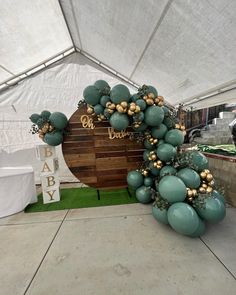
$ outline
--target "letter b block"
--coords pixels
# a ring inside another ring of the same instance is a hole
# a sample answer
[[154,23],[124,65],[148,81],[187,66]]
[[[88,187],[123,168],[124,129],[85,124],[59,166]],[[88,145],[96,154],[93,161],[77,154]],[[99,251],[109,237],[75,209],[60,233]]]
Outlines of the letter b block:
[[50,190],[55,187],[59,187],[60,183],[59,181],[59,177],[57,173],[55,174],[50,174],[43,176],[41,176],[42,186],[43,190]]
[[40,160],[43,161],[49,159],[51,159],[56,157],[56,152],[55,147],[47,145],[38,145],[37,148],[37,154]]

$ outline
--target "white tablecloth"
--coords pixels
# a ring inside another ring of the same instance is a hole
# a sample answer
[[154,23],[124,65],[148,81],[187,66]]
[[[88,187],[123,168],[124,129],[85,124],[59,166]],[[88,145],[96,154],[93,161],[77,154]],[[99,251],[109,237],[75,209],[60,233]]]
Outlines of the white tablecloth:
[[28,204],[32,203],[37,202],[36,188],[34,181],[34,173],[32,167],[27,166],[25,167],[4,167],[0,168],[0,217],[8,216],[9,215],[22,211]]

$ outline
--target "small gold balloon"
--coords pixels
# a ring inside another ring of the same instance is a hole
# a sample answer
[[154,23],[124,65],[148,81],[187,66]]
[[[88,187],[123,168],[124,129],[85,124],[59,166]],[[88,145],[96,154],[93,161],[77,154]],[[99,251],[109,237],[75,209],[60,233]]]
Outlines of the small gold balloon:
[[124,110],[122,106],[120,105],[117,109],[119,113],[124,113]]
[[208,181],[214,180],[213,179],[213,175],[211,174],[207,174],[206,178],[207,180]]
[[143,174],[144,176],[148,176],[148,171],[144,170]]
[[200,194],[201,193],[205,193],[206,192],[205,188],[201,187],[199,189]]
[[130,105],[129,110],[134,111],[136,110],[136,105]]
[[158,165],[162,165],[162,161],[158,160],[157,163]]
[[143,98],[145,101],[148,97],[147,96],[143,96]]
[[139,113],[141,110],[142,109],[138,106],[136,106],[135,111],[135,113]]
[[180,125],[179,124],[175,124],[175,129],[180,129]]
[[193,192],[193,196],[196,196],[197,195],[197,191],[198,190],[194,189],[191,191]]
[[183,131],[185,130],[185,126],[183,125],[179,128]]
[[207,184],[203,183],[202,186],[205,190],[208,186]]
[[109,114],[113,114],[114,112],[115,111],[111,109],[107,109],[107,111]]
[[114,110],[116,107],[117,106],[113,103],[109,105],[109,108]]
[[154,153],[151,157],[152,160],[156,160],[157,157]]
[[206,193],[211,193],[213,190],[213,188],[209,186],[208,186],[206,190],[208,192]]
[[158,139],[154,139],[154,141],[152,142],[157,143],[158,141]]
[[157,166],[157,162],[154,162],[153,165],[155,168]]
[[191,197],[193,194],[192,190],[189,189],[187,192],[188,197]]
[[153,105],[154,104],[154,100],[152,98],[148,98],[146,101],[147,104],[149,105]]
[[159,102],[158,105],[159,107],[160,105],[160,107],[164,105],[164,103],[163,102]]
[[158,98],[155,98],[154,101],[157,105],[160,101]]
[[129,109],[128,111],[128,115],[131,116],[135,115],[134,114],[134,112]]
[[203,172],[207,173],[207,174],[211,172],[207,169],[204,169]]
[[149,98],[154,99],[155,95],[153,93],[149,93],[148,96]]
[[128,105],[126,101],[124,101],[120,103],[123,108],[127,108]]
[[107,102],[106,104],[106,108],[110,108],[109,107],[112,103],[111,102]]
[[158,98],[160,101],[164,101],[164,97],[162,96],[158,96]]
[[157,164],[156,168],[159,169],[163,168],[162,167],[162,166]]
[[89,107],[87,109],[87,113],[90,114],[92,114],[94,112],[93,108]]
[[191,202],[194,200],[192,199],[194,198],[190,197],[187,199]]
[[201,172],[200,175],[202,179],[205,179],[207,175],[205,172]]

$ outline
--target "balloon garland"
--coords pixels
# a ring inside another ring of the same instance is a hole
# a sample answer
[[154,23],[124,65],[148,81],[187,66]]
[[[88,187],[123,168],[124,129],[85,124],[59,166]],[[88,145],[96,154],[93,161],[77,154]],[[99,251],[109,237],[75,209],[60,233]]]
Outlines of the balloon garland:
[[[152,86],[143,85],[135,94],[131,95],[126,85],[118,84],[111,89],[107,82],[103,80],[98,80],[92,85],[87,86],[83,92],[84,101],[80,101],[79,105],[86,102],[88,115],[97,116],[98,121],[107,120],[116,131],[124,131],[129,125],[134,129],[137,141],[142,141],[145,148],[143,155],[143,162],[141,168],[128,172],[127,179],[128,185],[135,190],[136,198],[142,203],[148,203],[154,200],[152,208],[152,214],[157,221],[170,226],[178,233],[192,237],[203,235],[206,229],[205,222],[217,223],[224,219],[226,213],[224,197],[215,188],[214,178],[208,168],[208,160],[203,154],[197,151],[181,151],[180,147],[184,143],[185,127],[179,123],[171,110],[165,105],[163,97],[158,95],[157,90]],[[39,133],[39,137],[49,145],[58,145],[63,142],[63,137],[68,121],[65,115],[59,112],[51,113],[44,110],[40,115],[34,114],[29,118],[34,124],[32,128],[32,133]]]
[[40,115],[35,113],[30,116],[30,120],[34,123],[32,126],[31,130],[32,134],[34,134],[38,133],[40,138],[46,143],[49,145],[54,146],[60,145],[63,141],[63,136],[65,132],[65,128],[67,127],[68,122],[67,118],[63,113],[59,112],[50,113],[49,111],[45,110],[43,111],[42,111]]
[[107,82],[102,80],[98,80],[94,84],[85,88],[83,94],[85,102],[87,105],[87,113],[98,117],[99,121],[107,119],[112,127],[119,132],[131,125],[143,142],[145,149],[143,156],[144,161],[141,168],[128,173],[127,178],[128,185],[135,190],[136,198],[142,203],[148,203],[154,200],[152,211],[153,216],[158,222],[169,225],[178,233],[192,237],[197,237],[205,233],[205,221],[214,222],[220,222],[225,216],[225,202],[224,198],[218,191],[214,190],[215,183],[213,176],[208,169],[208,160],[204,155],[197,151],[181,151],[180,146],[184,143],[185,127],[180,124],[169,108],[165,105],[163,97],[158,95],[157,90],[152,86],[142,86],[136,94],[131,95],[128,88],[124,85],[120,84],[115,86],[111,89]]

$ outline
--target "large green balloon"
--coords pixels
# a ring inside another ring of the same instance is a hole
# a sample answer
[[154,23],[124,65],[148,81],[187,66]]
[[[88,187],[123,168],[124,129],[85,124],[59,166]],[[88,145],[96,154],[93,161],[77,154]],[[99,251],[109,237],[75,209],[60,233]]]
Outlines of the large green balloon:
[[184,200],[186,196],[187,190],[185,185],[181,179],[175,176],[169,175],[171,176],[164,176],[160,181],[158,185],[158,190],[162,198],[166,200],[170,203],[174,203],[184,201]]
[[178,172],[177,171],[173,166],[167,165],[163,167],[160,171],[160,177],[163,177],[167,175],[174,175]]
[[218,192],[219,191],[214,190],[212,193],[212,195],[213,197],[218,199],[223,202],[224,206],[226,203],[226,201],[223,195]]
[[152,213],[155,219],[159,222],[165,224],[169,224],[167,216],[167,210],[165,209],[162,210],[154,206],[152,208]]
[[68,122],[67,118],[63,113],[59,112],[55,112],[50,115],[49,120],[52,125],[53,126],[57,129],[63,130],[61,129],[63,129],[67,126]]
[[201,153],[197,151],[192,151],[191,161],[194,167],[196,167],[196,170],[200,172],[201,171],[205,169],[208,169],[208,159]]
[[142,111],[146,109],[147,104],[146,103],[143,99],[139,99],[136,101],[136,105],[138,105]]
[[205,222],[199,218],[199,225],[195,232],[189,235],[191,237],[197,237],[201,236],[205,233],[206,229]]
[[200,220],[195,210],[191,206],[186,203],[180,202],[179,202],[170,206],[167,213],[168,221],[171,227],[177,232],[181,234],[187,235],[191,235],[195,233],[198,229]]
[[31,115],[29,119],[32,121],[30,122],[34,122],[32,123],[37,124],[37,121],[42,117],[38,114],[35,113]]
[[63,136],[61,131],[53,131],[55,132],[47,133],[45,135],[44,140],[47,144],[52,146],[56,146],[61,144],[63,140]]
[[98,89],[100,93],[104,95],[104,94],[108,94],[110,90],[110,86],[109,85],[106,81],[102,80],[97,80],[94,84],[94,86]]
[[173,145],[174,146],[179,146],[183,144],[184,142],[184,137],[183,132],[177,129],[171,129],[173,130],[169,130],[165,135],[165,141],[168,143]]
[[110,102],[110,97],[108,96],[102,96],[100,100],[100,104],[104,107],[106,107],[107,102]]
[[130,94],[129,90],[125,85],[119,84],[115,86],[114,86],[111,91],[110,96],[113,103],[118,104],[124,101],[128,102],[130,98]]
[[175,147],[169,144],[165,143],[163,143],[157,147],[157,155],[160,160],[168,162],[169,161],[175,158],[177,152]]
[[178,177],[185,183],[186,187],[190,188],[194,188],[195,189],[199,187],[201,183],[201,180],[199,175],[195,170],[188,168],[184,168],[180,170],[179,170],[177,174]]
[[151,130],[151,135],[155,138],[160,139],[164,138],[165,135],[168,129],[167,129],[166,125],[162,124],[161,124],[157,127],[153,127]]
[[161,107],[157,106],[149,106],[145,111],[145,122],[147,125],[155,127],[155,126],[159,126],[162,122],[164,118],[164,112]]
[[98,104],[94,106],[94,111],[96,115],[98,115],[103,114],[104,110],[104,107],[100,104]]
[[215,223],[219,222],[223,220],[226,214],[226,211],[225,206],[222,201],[219,200],[219,199],[212,197],[208,197],[210,198],[206,198],[205,202],[205,206],[202,208],[198,208],[196,209],[199,215],[204,219],[210,222]]
[[148,187],[153,185],[153,179],[150,177],[145,177],[144,180],[144,185]]
[[129,184],[132,188],[136,189],[141,186],[143,185],[143,175],[138,171],[130,171],[127,176],[127,180],[128,186]]
[[84,98],[86,103],[93,106],[99,103],[101,96],[100,92],[99,91],[94,85],[89,85],[91,86],[87,86],[84,90],[83,92],[83,96]]
[[127,115],[126,114],[118,113],[120,112],[116,112],[112,114],[109,120],[112,127],[117,130],[120,131],[124,130],[125,129],[129,126],[129,119]]
[[146,186],[143,186],[139,187],[136,191],[136,198],[140,201],[138,202],[144,203],[148,203],[152,200],[151,197],[151,192],[150,188],[147,188]]

